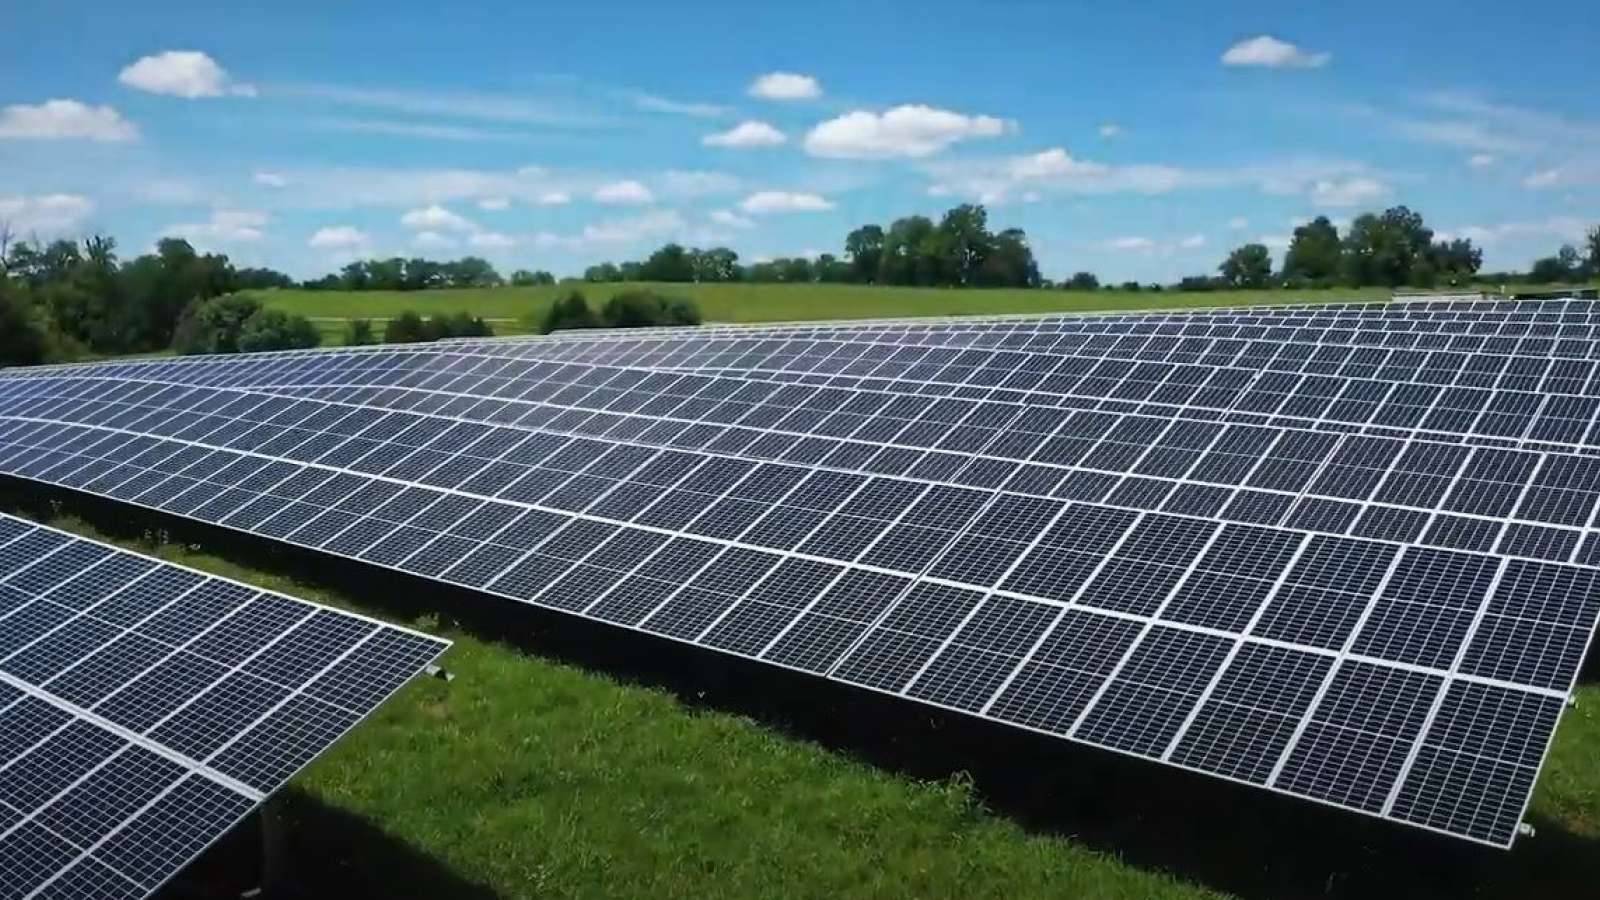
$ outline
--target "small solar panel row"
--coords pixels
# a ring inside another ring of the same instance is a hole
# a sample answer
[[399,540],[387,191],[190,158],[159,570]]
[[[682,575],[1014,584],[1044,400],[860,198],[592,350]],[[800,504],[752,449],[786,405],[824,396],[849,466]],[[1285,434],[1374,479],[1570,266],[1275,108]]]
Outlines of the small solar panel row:
[[442,651],[445,642],[274,595],[0,515],[0,893],[9,897],[142,897],[157,888]]

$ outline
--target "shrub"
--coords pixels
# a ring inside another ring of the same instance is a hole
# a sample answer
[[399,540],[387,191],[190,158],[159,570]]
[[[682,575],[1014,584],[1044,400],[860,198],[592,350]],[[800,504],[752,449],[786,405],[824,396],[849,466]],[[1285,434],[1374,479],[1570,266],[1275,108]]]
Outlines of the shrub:
[[667,298],[648,290],[630,290],[615,295],[602,307],[601,318],[607,327],[620,328],[665,326],[698,325],[702,320],[697,306],[690,300],[683,298]]
[[242,352],[258,352],[314,348],[320,343],[320,334],[311,321],[303,316],[274,309],[261,309],[244,322],[237,339],[237,347]]
[[430,341],[436,338],[429,334],[428,326],[415,311],[405,310],[387,322],[384,334],[384,343],[406,343]]
[[354,319],[347,322],[343,337],[343,343],[347,346],[358,346],[369,345],[377,343],[377,338],[370,319]]
[[555,301],[541,318],[527,323],[540,333],[547,334],[555,331],[599,327],[600,322],[581,291],[573,290]]
[[183,311],[174,332],[173,350],[184,355],[240,352],[239,340],[246,321],[261,311],[262,307],[259,301],[247,295],[229,294],[205,300],[193,300]]

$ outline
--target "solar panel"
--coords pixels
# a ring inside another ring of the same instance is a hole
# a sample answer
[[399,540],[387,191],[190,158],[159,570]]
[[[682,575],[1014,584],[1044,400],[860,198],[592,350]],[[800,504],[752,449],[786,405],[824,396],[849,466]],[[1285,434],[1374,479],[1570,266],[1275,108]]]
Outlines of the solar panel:
[[[1125,753],[1498,846],[1509,846],[1600,611],[1593,587],[1600,466],[1582,429],[1543,433],[1557,417],[1543,396],[1535,414],[1513,402],[1529,390],[1491,390],[1470,417],[1447,403],[1428,366],[1388,362],[1321,382],[1268,364],[1294,355],[1230,352],[1227,365],[1117,357],[1135,344],[1084,354],[1080,345],[1010,349],[925,345],[916,337],[966,325],[823,327],[851,362],[762,368],[769,329],[603,335],[65,367],[0,375],[0,472],[88,492]],[[1538,305],[1491,312],[1441,304],[1402,311],[1405,320],[1537,325]],[[1393,316],[1395,309],[1198,312],[1197,320]],[[1111,336],[1149,320],[1186,327],[1183,315],[1096,317]],[[1078,319],[1004,322],[1008,332],[1068,334]]]
[[441,653],[447,642],[142,556],[0,514],[0,897],[139,898],[154,892]]

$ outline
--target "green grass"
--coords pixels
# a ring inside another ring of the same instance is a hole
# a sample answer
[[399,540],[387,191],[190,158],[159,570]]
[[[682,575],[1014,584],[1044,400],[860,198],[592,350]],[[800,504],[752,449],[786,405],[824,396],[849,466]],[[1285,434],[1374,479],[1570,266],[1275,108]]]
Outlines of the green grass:
[[[1178,307],[1387,299],[1392,293],[1385,289],[1306,291],[1242,291],[1201,293],[1096,291],[1084,292],[1009,289],[964,290],[831,284],[784,285],[783,284],[644,284],[669,294],[694,298],[707,322],[746,322],[922,316],[1015,314]],[[308,316],[318,323],[327,346],[341,342],[344,320],[355,318],[386,319],[408,309],[426,315],[466,312],[492,320],[497,334],[524,333],[519,323],[527,314],[541,315],[553,299],[571,289],[569,285],[539,287],[418,291],[322,292],[293,289],[254,292],[269,306]],[[596,307],[627,285],[580,285]]]
[[[918,781],[884,771],[738,716],[686,706],[668,693],[535,656],[425,618],[407,624],[445,635],[457,642],[442,662],[457,678],[414,682],[300,777],[280,803],[289,872],[296,880],[347,894],[400,897],[941,897],[1196,898],[1224,896],[1157,868],[1146,868],[1067,837],[1033,833],[984,809],[964,780]],[[1460,861],[1356,848],[1329,864],[1314,847],[1281,848],[1271,828],[1233,810],[1192,809],[1195,832],[1181,836],[1222,880],[1265,885],[1249,894],[1276,897],[1307,881],[1312,895],[1371,896],[1374,885],[1414,882],[1408,896],[1593,897],[1600,832],[1600,686],[1587,685],[1564,720],[1529,814],[1543,832],[1508,855],[1486,850]],[[247,568],[190,545],[108,536],[81,519],[56,515],[50,524],[287,594],[384,617],[360,600],[275,571]],[[1150,824],[1136,817],[1120,826],[1132,837]]]

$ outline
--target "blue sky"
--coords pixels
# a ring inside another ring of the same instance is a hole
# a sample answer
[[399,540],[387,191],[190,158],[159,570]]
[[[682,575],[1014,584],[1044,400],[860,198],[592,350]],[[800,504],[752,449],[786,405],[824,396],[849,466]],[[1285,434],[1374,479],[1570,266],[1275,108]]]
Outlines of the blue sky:
[[38,236],[108,231],[132,254],[173,233],[246,264],[266,264],[302,276],[321,274],[358,255],[486,256],[500,266],[576,274],[593,261],[635,258],[666,241],[734,247],[746,259],[840,251],[848,229],[970,200],[988,203],[992,225],[1025,228],[1049,277],[1089,268],[1107,279],[1167,280],[1212,270],[1230,247],[1257,239],[1279,249],[1297,222],[1321,213],[1342,220],[1397,202],[1422,210],[1436,229],[1480,242],[1489,268],[1521,267],[1600,222],[1600,20],[1585,3],[1230,4],[908,3],[612,3],[422,3],[98,4],[12,0],[0,33],[0,219]]

